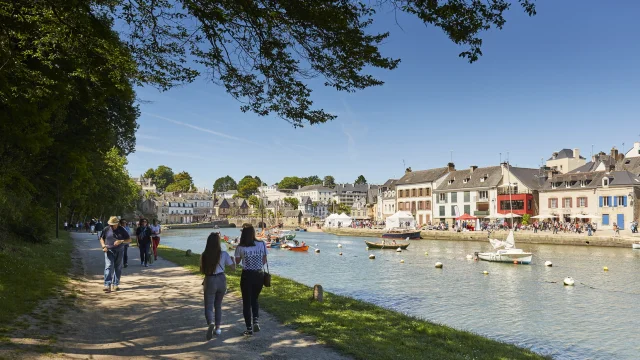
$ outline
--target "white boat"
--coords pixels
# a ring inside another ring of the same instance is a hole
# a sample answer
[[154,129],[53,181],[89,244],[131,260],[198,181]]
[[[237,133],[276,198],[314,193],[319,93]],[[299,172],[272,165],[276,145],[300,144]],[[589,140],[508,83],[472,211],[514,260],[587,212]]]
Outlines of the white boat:
[[637,242],[635,243],[632,244],[632,249],[640,249],[640,242]]
[[497,252],[485,252],[477,254],[478,258],[482,260],[496,262],[503,262],[510,263],[527,264],[531,263],[533,254],[529,252],[526,252],[521,249],[515,248],[515,245],[513,231],[510,231],[508,236],[505,241],[494,239],[489,239],[491,244]]

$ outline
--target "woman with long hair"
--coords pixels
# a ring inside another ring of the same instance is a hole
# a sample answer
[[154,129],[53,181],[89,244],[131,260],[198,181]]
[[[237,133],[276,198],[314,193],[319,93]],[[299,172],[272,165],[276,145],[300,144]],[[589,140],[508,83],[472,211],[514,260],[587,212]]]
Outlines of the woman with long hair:
[[235,259],[237,264],[242,263],[243,267],[240,285],[242,294],[243,308],[243,313],[245,321],[246,329],[243,334],[249,336],[256,332],[260,331],[258,320],[259,318],[259,309],[258,298],[264,283],[263,265],[267,262],[267,250],[264,242],[256,240],[254,227],[249,224],[244,224],[242,230],[239,244],[235,251]]
[[200,272],[206,276],[203,282],[204,288],[205,317],[208,325],[208,328],[206,336],[207,340],[211,340],[213,336],[214,330],[216,335],[220,335],[221,331],[220,327],[221,321],[221,304],[227,288],[226,276],[224,272],[226,266],[231,266],[235,271],[235,264],[232,258],[227,252],[222,250],[220,242],[220,234],[213,232],[208,237],[205,249],[201,256],[200,267]]
[[141,266],[148,267],[152,231],[148,224],[147,220],[143,218],[144,219],[140,219],[139,224],[136,230],[136,234],[138,246],[140,251]]

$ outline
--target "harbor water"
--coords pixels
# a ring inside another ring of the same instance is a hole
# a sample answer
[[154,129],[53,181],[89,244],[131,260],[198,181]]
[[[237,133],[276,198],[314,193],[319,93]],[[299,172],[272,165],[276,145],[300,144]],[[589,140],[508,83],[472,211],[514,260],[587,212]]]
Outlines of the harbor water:
[[[488,242],[416,240],[403,252],[388,250],[367,250],[364,240],[374,242],[375,238],[344,237],[321,233],[298,232],[296,240],[305,241],[311,248],[307,254],[278,249],[270,250],[269,264],[272,272],[310,286],[321,284],[326,291],[348,296],[431,321],[530,349],[542,355],[549,355],[556,359],[640,359],[640,250],[614,248],[541,245],[527,245],[522,248],[534,253],[532,265],[518,265],[467,260],[466,255],[491,249]],[[203,251],[210,229],[168,230],[163,233],[161,244],[198,253]],[[575,287],[563,286],[563,280],[567,275],[575,278]],[[234,237],[239,236],[239,229],[221,229],[221,233]],[[443,262],[443,269],[434,268],[435,262]],[[552,261],[553,267],[544,267],[544,261]],[[368,260],[368,254],[376,254],[376,260]],[[320,253],[313,252],[316,247],[320,249]]]

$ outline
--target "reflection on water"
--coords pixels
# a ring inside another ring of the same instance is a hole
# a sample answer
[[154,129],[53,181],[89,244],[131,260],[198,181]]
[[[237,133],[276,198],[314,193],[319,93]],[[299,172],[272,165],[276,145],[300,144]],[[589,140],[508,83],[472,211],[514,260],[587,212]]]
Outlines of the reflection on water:
[[[312,246],[309,253],[297,253],[276,249],[270,252],[270,268],[275,273],[308,285],[321,284],[328,291],[349,296],[432,321],[529,348],[539,353],[559,359],[638,359],[640,352],[640,280],[640,251],[628,249],[539,245],[525,245],[525,250],[532,250],[535,256],[531,265],[517,265],[466,260],[466,255],[479,250],[488,250],[489,243],[421,240],[411,242],[409,249],[400,253],[388,250],[367,250],[364,241],[372,238],[342,237],[320,233],[298,233],[297,238]],[[179,249],[191,249],[195,253],[203,251],[209,230],[171,230],[163,233],[162,243]],[[565,276],[571,276],[577,281],[574,287],[564,287],[562,281]],[[222,229],[223,234],[238,236],[238,229]],[[444,262],[444,269],[433,268],[436,261]],[[376,253],[376,260],[368,260],[368,253]],[[547,259],[553,262],[551,269],[543,265]],[[318,255],[312,251],[315,245],[322,250]],[[601,270],[608,265],[608,273]]]

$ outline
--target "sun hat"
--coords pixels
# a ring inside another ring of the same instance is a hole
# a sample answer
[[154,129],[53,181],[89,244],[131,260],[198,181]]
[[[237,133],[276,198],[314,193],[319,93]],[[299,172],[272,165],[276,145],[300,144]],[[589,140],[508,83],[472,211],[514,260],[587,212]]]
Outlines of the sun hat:
[[119,224],[119,220],[117,216],[111,216],[108,221],[108,225],[117,225]]

